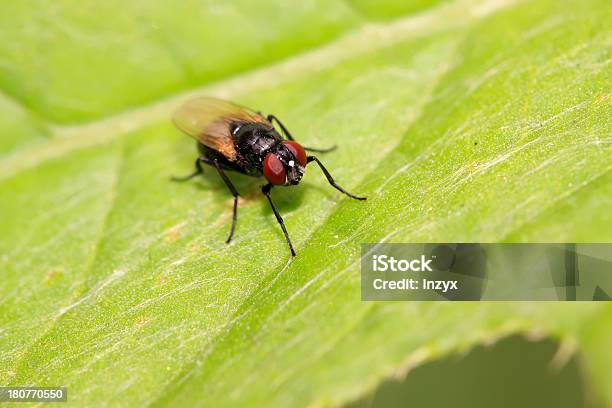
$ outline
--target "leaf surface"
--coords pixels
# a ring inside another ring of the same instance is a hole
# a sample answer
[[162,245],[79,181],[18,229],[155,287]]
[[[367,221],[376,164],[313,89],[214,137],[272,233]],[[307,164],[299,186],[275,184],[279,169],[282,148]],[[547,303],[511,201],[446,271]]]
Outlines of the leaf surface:
[[[363,2],[319,4],[313,2],[281,13],[282,2],[258,9],[220,4],[207,9],[170,10],[129,2],[126,15],[137,16],[132,24],[122,17],[96,18],[93,7],[74,12],[60,9],[49,28],[32,32],[15,23],[0,26],[17,40],[0,46],[0,132],[0,195],[0,254],[4,281],[0,289],[0,384],[67,385],[74,405],[140,405],[173,406],[178,403],[230,406],[342,404],[371,391],[381,379],[431,359],[516,332],[542,333],[579,348],[600,392],[610,403],[607,348],[611,333],[601,328],[610,317],[610,306],[594,303],[360,303],[360,242],[474,242],[603,242],[611,240],[612,178],[609,71],[611,37],[606,2],[500,2],[425,2],[419,14],[368,15]],[[291,260],[282,233],[259,190],[262,181],[232,174],[241,196],[235,241],[224,245],[231,219],[231,195],[211,170],[200,180],[182,184],[168,182],[168,175],[189,173],[196,153],[192,142],[169,124],[170,112],[184,99],[199,93],[224,97],[278,116],[305,145],[326,147],[338,143],[339,149],[320,158],[346,189],[369,197],[367,203],[348,200],[330,187],[315,167],[310,167],[300,187],[273,190],[299,256]],[[48,19],[51,11],[15,5],[1,15]],[[218,39],[217,22],[236,15],[239,29]],[[58,47],[36,56],[16,51],[15,44],[30,51],[57,42]],[[264,23],[278,13],[288,16],[276,25]],[[105,3],[102,15],[116,11]]]

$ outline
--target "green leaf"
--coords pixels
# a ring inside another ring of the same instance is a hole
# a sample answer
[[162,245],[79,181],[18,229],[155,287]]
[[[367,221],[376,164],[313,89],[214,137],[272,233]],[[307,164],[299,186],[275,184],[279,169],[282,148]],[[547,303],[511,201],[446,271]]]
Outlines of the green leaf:
[[[612,239],[612,163],[609,73],[611,43],[610,8],[602,1],[456,1],[429,7],[434,1],[399,9],[382,4],[380,13],[363,1],[245,4],[187,2],[180,6],[158,3],[121,2],[79,6],[17,3],[2,6],[0,58],[0,154],[0,271],[0,384],[68,386],[70,402],[78,406],[189,405],[234,406],[339,405],[369,393],[382,379],[427,361],[520,331],[559,338],[565,350],[579,349],[599,395],[612,405],[609,354],[611,307],[595,303],[473,303],[359,302],[359,243],[365,242],[481,241],[604,242]],[[332,189],[314,166],[298,188],[277,189],[272,192],[299,255],[292,260],[275,219],[259,190],[262,181],[232,174],[241,196],[235,240],[226,246],[233,199],[211,170],[200,180],[182,184],[169,182],[168,176],[190,173],[196,153],[193,142],[173,128],[169,119],[174,108],[186,98],[202,94],[222,96],[279,116],[299,140],[310,146],[339,145],[339,150],[321,157],[338,182],[350,191],[368,196],[368,202],[353,202]]]

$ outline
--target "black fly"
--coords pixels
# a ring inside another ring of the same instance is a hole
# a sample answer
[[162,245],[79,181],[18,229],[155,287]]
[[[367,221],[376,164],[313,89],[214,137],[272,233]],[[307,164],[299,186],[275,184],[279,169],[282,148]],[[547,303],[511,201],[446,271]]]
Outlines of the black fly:
[[[306,165],[311,162],[316,162],[332,186],[353,199],[362,200],[367,198],[351,194],[338,185],[328,171],[315,155],[306,155],[306,151],[317,152],[326,152],[334,149],[318,149],[303,147],[295,141],[283,124],[273,115],[264,116],[259,113],[228,101],[206,97],[200,97],[187,102],[178,109],[172,119],[178,128],[198,141],[199,156],[195,162],[196,170],[190,175],[180,178],[172,178],[176,181],[186,181],[203,172],[202,163],[209,165],[216,169],[234,197],[232,225],[227,243],[231,241],[235,228],[237,216],[238,192],[224,170],[235,171],[254,177],[264,176],[269,182],[262,187],[262,192],[266,197],[282,229],[292,255],[296,255],[282,218],[269,195],[272,187],[276,185],[282,186],[297,185],[303,176]],[[281,136],[271,122],[276,122],[286,139]]]

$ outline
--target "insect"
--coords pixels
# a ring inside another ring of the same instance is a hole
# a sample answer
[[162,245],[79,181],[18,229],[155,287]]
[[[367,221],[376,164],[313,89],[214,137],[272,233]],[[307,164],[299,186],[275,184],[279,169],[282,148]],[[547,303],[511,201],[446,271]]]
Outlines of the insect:
[[[317,157],[305,153],[310,152],[326,153],[336,148],[320,149],[304,147],[298,143],[284,125],[273,115],[264,116],[260,113],[228,101],[207,97],[198,97],[183,104],[174,114],[173,122],[180,130],[196,139],[198,143],[199,156],[195,162],[195,172],[184,177],[173,177],[173,181],[187,181],[204,172],[202,163],[213,167],[227,186],[234,198],[232,224],[226,243],[230,242],[234,234],[237,218],[238,192],[225,171],[235,171],[249,176],[258,177],[264,176],[268,182],[260,189],[267,199],[283,232],[292,255],[296,255],[284,222],[272,200],[270,193],[273,186],[285,186],[298,185],[308,163],[316,162],[331,185],[341,192],[356,200],[366,200],[366,198],[351,194],[336,183],[332,176]],[[273,121],[279,126],[284,138],[279,133],[274,126]]]

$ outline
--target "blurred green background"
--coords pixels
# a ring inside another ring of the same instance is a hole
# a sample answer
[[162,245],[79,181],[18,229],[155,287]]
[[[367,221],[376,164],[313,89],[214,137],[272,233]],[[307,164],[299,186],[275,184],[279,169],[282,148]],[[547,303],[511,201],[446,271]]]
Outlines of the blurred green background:
[[477,347],[465,355],[447,357],[421,366],[401,377],[384,381],[373,393],[346,406],[353,408],[372,407],[396,407],[415,406],[440,407],[447,406],[470,407],[541,407],[545,406],[564,407],[599,407],[600,402],[593,399],[593,395],[580,370],[580,364],[575,357],[561,366],[555,366],[554,361],[559,345],[549,340],[528,339],[516,336],[507,338],[494,345]]

